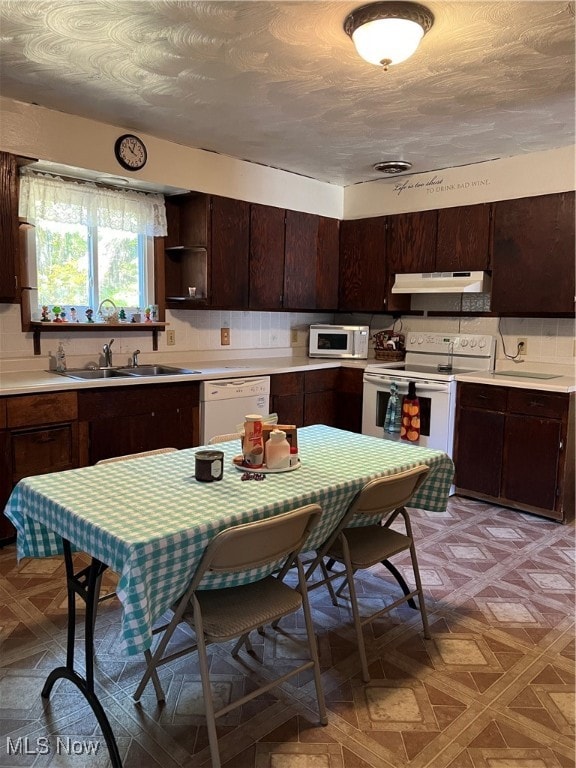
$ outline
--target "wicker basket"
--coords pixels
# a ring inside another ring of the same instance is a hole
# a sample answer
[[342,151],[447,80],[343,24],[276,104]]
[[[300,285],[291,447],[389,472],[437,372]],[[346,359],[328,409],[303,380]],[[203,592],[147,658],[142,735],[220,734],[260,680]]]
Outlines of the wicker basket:
[[379,360],[391,362],[397,362],[405,360],[405,350],[389,350],[375,349],[375,358]]

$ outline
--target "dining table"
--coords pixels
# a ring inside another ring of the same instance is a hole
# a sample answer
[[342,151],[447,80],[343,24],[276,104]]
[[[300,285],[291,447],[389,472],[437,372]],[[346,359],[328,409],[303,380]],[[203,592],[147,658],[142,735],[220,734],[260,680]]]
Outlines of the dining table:
[[[409,505],[435,512],[445,512],[455,467],[447,453],[401,441],[389,441],[318,424],[297,429],[299,464],[284,471],[254,474],[233,462],[242,449],[238,440],[24,478],[15,486],[4,511],[17,530],[17,559],[65,555],[68,596],[68,636],[66,665],[52,670],[41,692],[47,698],[57,678],[66,678],[78,687],[88,701],[102,729],[114,768],[122,764],[111,727],[94,691],[93,662],[93,634],[101,577],[107,567],[118,574],[116,594],[120,602],[119,643],[126,655],[140,654],[152,646],[154,624],[182,596],[208,543],[218,532],[231,526],[276,515],[313,502],[322,506],[321,519],[304,547],[311,552],[330,536],[357,492],[371,479],[391,475],[423,464],[429,467],[428,475]],[[203,483],[195,478],[195,453],[204,449],[223,451],[223,479]],[[86,672],[83,677],[74,667],[76,594],[86,601],[84,644]],[[253,571],[231,576],[214,575],[203,582],[203,588],[222,588],[252,581],[265,575]],[[91,564],[74,573],[73,552],[82,551],[91,558]]]

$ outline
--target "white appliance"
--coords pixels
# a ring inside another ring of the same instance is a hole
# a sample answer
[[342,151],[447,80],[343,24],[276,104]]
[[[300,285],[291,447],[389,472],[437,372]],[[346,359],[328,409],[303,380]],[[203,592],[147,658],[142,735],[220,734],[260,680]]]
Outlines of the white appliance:
[[265,376],[246,378],[222,379],[202,382],[200,392],[200,438],[201,444],[207,444],[208,440],[217,435],[231,433],[236,431],[236,426],[244,421],[245,414],[259,414],[266,416],[269,412],[270,376]]
[[399,433],[385,432],[383,427],[390,394],[390,383],[396,382],[400,400],[408,392],[408,382],[414,382],[420,405],[421,435],[417,445],[442,450],[452,457],[453,453],[456,388],[456,374],[478,370],[494,370],[496,337],[481,335],[426,333],[409,333],[406,339],[406,356],[404,362],[390,364],[377,362],[368,364],[364,372],[362,434],[400,441]]
[[315,324],[310,326],[309,337],[309,357],[368,359],[369,325],[345,325]]
[[469,271],[463,270],[452,272],[437,272],[402,274],[397,274],[391,292],[395,294],[450,293],[476,293],[489,292],[491,288],[491,277],[484,271]]

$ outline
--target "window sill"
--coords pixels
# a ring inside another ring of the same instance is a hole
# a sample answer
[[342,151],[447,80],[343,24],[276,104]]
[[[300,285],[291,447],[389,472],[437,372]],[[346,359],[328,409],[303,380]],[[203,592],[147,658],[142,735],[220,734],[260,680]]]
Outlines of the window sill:
[[25,332],[32,332],[34,345],[34,355],[41,355],[41,346],[40,342],[42,333],[51,332],[70,333],[104,331],[108,330],[134,332],[141,332],[148,331],[152,332],[153,340],[153,350],[158,351],[158,332],[165,330],[165,322],[155,322],[133,323],[129,322],[121,323],[99,322],[101,323],[69,323],[71,322],[61,323],[32,321],[24,324],[22,330]]

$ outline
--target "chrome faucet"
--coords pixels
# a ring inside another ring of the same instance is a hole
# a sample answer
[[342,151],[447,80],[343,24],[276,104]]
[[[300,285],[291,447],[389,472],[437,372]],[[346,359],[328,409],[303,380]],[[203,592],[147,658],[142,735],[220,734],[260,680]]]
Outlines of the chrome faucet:
[[112,354],[111,347],[115,339],[111,339],[108,343],[103,345],[104,363],[104,368],[108,368],[112,367]]
[[132,357],[132,367],[138,367],[139,364],[138,359],[138,355],[140,354],[140,350],[138,349],[133,352]]

